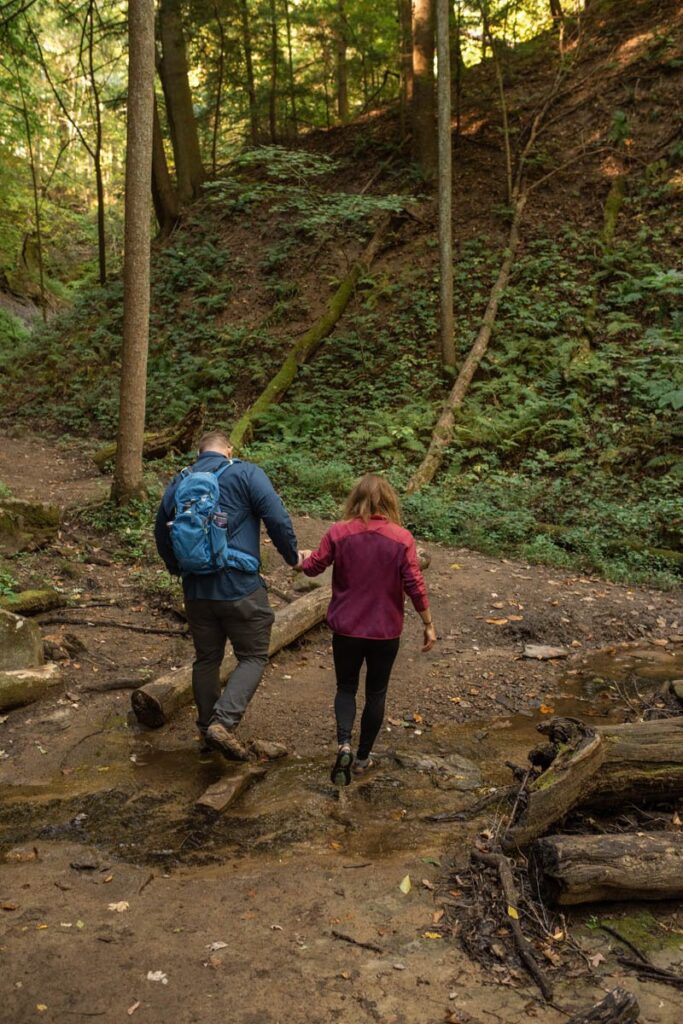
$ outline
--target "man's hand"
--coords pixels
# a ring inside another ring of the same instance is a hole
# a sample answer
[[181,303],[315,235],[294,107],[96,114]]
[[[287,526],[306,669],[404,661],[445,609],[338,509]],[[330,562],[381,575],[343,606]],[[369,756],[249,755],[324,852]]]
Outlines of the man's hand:
[[309,557],[312,552],[309,548],[298,552],[298,560],[297,564],[293,567],[294,571],[301,572],[302,570],[302,565],[304,560]]
[[424,625],[423,644],[421,651],[425,653],[432,649],[437,639],[435,627],[432,622]]

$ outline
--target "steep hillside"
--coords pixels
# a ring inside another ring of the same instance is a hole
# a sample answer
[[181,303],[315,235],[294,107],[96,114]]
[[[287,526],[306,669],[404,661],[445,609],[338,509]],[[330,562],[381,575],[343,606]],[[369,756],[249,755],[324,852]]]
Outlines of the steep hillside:
[[[528,181],[533,182],[512,282],[499,312],[491,348],[465,403],[449,458],[435,485],[405,501],[409,524],[424,536],[562,565],[581,564],[619,578],[646,578],[668,586],[680,561],[680,460],[676,450],[676,412],[683,404],[683,389],[675,380],[676,344],[683,326],[681,249],[683,32],[680,5],[672,2],[610,3],[593,3],[579,33],[568,33],[566,73],[532,157]],[[171,241],[155,248],[148,421],[151,427],[173,422],[199,400],[208,403],[211,425],[230,426],[276,370],[293,339],[319,315],[384,209],[407,210],[334,332],[279,406],[262,418],[247,454],[265,464],[296,510],[332,515],[354,474],[369,468],[385,470],[400,487],[424,450],[447,383],[438,369],[435,207],[432,193],[417,176],[398,140],[397,112],[390,110],[342,128],[309,134],[297,150],[254,150],[219,174]],[[74,435],[110,437],[114,431],[122,291],[117,283],[86,295],[46,330],[0,349],[2,369],[12,381],[4,414]],[[499,103],[494,71],[488,60],[465,75],[460,133],[454,133],[457,334],[460,353],[468,351],[501,260],[509,226]],[[514,148],[519,151],[530,121],[557,75],[557,39],[543,36],[506,54],[506,92]],[[605,211],[613,215],[613,241],[605,244]],[[614,202],[614,181],[625,185]]]

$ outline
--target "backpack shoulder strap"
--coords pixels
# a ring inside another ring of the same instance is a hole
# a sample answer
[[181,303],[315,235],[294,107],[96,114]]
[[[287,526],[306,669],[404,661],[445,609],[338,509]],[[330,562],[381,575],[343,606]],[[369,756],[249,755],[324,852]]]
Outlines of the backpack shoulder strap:
[[213,471],[217,480],[221,476],[226,469],[233,465],[233,461],[234,460],[230,459],[218,469]]

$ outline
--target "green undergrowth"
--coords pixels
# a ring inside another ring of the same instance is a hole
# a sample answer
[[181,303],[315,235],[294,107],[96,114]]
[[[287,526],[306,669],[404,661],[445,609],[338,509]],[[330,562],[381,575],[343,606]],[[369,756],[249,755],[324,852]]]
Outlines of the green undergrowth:
[[[618,580],[674,586],[680,569],[681,487],[680,427],[683,387],[677,360],[683,324],[683,276],[672,206],[675,196],[662,168],[629,184],[618,221],[613,251],[603,252],[598,231],[568,226],[556,237],[527,234],[497,320],[490,349],[468,393],[445,464],[433,485],[404,501],[406,523],[423,538],[600,574]],[[214,188],[210,217],[198,212],[171,243],[155,252],[147,422],[157,427],[176,420],[200,399],[208,404],[210,425],[230,426],[279,365],[287,343],[287,322],[302,313],[302,256],[333,235],[358,232],[353,205],[338,198],[318,208],[315,201],[328,166],[317,158],[283,169],[276,162],[267,182],[246,161],[242,177]],[[335,517],[354,477],[367,470],[383,471],[401,490],[422,458],[448,382],[439,371],[437,350],[438,280],[417,258],[395,270],[386,263],[361,282],[355,303],[310,365],[303,367],[286,400],[261,418],[247,454],[266,468],[293,511]],[[115,431],[122,308],[121,283],[88,294],[22,347],[22,360],[5,361],[18,414],[39,415],[69,434],[111,437]],[[456,322],[460,355],[470,348],[502,255],[483,237],[462,244],[455,270]],[[263,230],[263,217],[274,216],[273,229],[263,234],[258,268],[231,245],[220,213]],[[150,505],[128,511],[111,524],[132,560],[147,551]],[[255,288],[269,310],[257,325],[248,317]],[[399,200],[382,196],[373,213]],[[286,217],[272,207],[288,203]]]

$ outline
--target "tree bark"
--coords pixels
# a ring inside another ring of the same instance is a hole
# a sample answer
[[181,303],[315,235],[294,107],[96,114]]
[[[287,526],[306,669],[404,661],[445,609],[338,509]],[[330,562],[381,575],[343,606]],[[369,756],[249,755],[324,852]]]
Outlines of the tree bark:
[[288,57],[288,73],[289,87],[290,111],[293,133],[295,137],[298,132],[295,81],[292,43],[291,22],[289,4],[289,0],[284,0],[284,4]]
[[159,11],[159,24],[162,54],[159,68],[164,91],[174,153],[179,197],[182,202],[188,201],[198,196],[203,182],[206,176],[202,161],[189,81],[186,48],[182,22],[180,0],[161,0]]
[[266,770],[263,766],[249,765],[242,765],[233,773],[227,775],[206,789],[202,795],[196,800],[195,806],[201,809],[220,814],[237,801],[244,791],[248,788],[257,780],[266,774]]
[[14,65],[21,103],[22,115],[27,145],[31,175],[35,225],[36,231],[40,302],[43,321],[47,322],[47,307],[44,274],[44,268],[42,238],[42,228],[40,212],[40,193],[39,170],[35,152],[26,95],[21,78],[21,73],[15,58]]
[[337,112],[341,124],[346,124],[349,117],[348,90],[347,57],[347,30],[345,4],[343,0],[338,0],[337,7],[337,23],[335,35],[337,94]]
[[437,164],[437,147],[434,69],[434,43],[435,39],[434,0],[413,0],[412,24],[413,32],[412,64],[413,69],[412,128],[412,145],[413,157],[420,167],[425,178],[430,181],[435,175]]
[[95,0],[90,0],[87,13],[88,55],[88,74],[91,88],[95,125],[95,142],[93,156],[96,182],[97,202],[98,250],[99,276],[99,284],[106,284],[106,254],[104,189],[102,171],[102,122],[99,92],[94,65],[94,21],[96,10]]
[[[206,408],[202,403],[191,408],[188,412],[179,422],[168,427],[161,431],[144,433],[142,455],[146,459],[155,459],[162,458],[170,453],[182,454],[189,451],[202,429],[206,412]],[[103,446],[93,454],[93,461],[101,472],[105,472],[108,465],[117,455],[117,443]]]
[[221,107],[225,59],[225,32],[217,4],[214,4],[214,14],[219,31],[220,48],[219,52],[218,71],[218,78],[215,103],[214,108],[214,120],[212,140],[212,173],[214,177],[216,176],[217,164],[217,147],[220,124]]
[[610,992],[598,1003],[586,1010],[573,1015],[565,1024],[636,1024],[640,1015],[640,1010],[638,1002],[634,994],[623,989],[615,988]]
[[60,672],[58,666],[52,662],[47,664],[31,668],[12,670],[0,670],[0,711],[29,704],[38,700],[60,681]]
[[528,787],[526,807],[508,831],[504,844],[506,849],[521,848],[543,835],[573,809],[580,806],[602,807],[619,805],[624,802],[642,803],[651,800],[683,797],[683,717],[591,729],[573,719],[554,719],[543,726],[552,743],[540,752],[548,766]]
[[124,315],[117,451],[112,496],[119,504],[143,494],[142,456],[145,416],[146,382],[149,328],[150,284],[150,184],[152,168],[155,55],[154,34],[154,0],[137,0],[128,7],[128,44],[129,52],[124,245]]
[[274,144],[277,140],[277,101],[278,79],[278,40],[276,7],[275,0],[270,0],[270,33],[271,37],[270,54],[269,118],[270,138]]
[[300,366],[307,362],[317,350],[324,339],[329,335],[347,307],[360,277],[371,265],[381,246],[382,241],[391,221],[391,216],[385,216],[360,258],[352,267],[329,302],[326,310],[307,331],[296,340],[278,371],[261,393],[239,420],[231,432],[231,442],[237,451],[251,432],[254,419],[281,399],[296,377]]
[[179,222],[179,207],[177,193],[169,172],[166,156],[157,103],[155,95],[153,107],[153,145],[152,168],[152,194],[157,221],[159,228],[159,236],[164,239],[170,235]]
[[683,834],[671,832],[654,832],[642,834],[552,836],[536,840],[530,849],[530,866],[544,897],[561,905],[573,905],[603,901],[680,899],[683,895]]
[[450,0],[436,0],[437,15],[438,87],[438,200],[440,276],[439,280],[441,353],[443,365],[447,368],[454,368],[456,363],[454,334],[453,291],[452,208],[452,160],[449,14]]
[[[135,690],[131,697],[133,710],[139,721],[150,728],[155,728],[164,724],[177,710],[192,702],[192,665],[183,668],[163,676]],[[271,657],[284,647],[292,643],[300,636],[320,623],[324,618],[331,596],[330,585],[319,588],[276,612],[271,638],[269,653]],[[238,663],[232,653],[224,658],[220,670],[220,680],[223,685]]]
[[240,10],[242,33],[242,42],[244,53],[250,124],[250,139],[253,146],[259,142],[259,126],[253,65],[250,19],[249,13],[248,0],[240,0]]
[[400,112],[401,140],[405,139],[408,132],[408,114],[411,108],[413,95],[412,18],[412,0],[398,0],[398,12],[400,35]]

